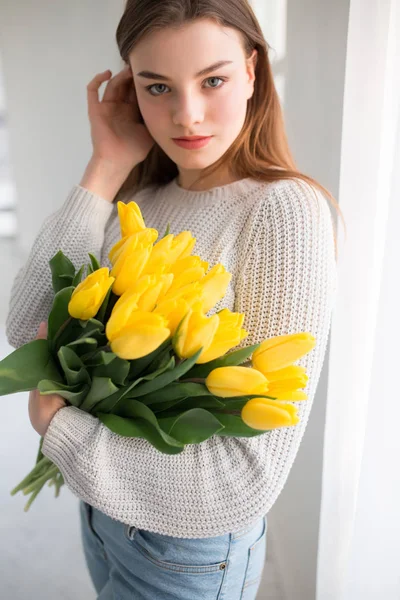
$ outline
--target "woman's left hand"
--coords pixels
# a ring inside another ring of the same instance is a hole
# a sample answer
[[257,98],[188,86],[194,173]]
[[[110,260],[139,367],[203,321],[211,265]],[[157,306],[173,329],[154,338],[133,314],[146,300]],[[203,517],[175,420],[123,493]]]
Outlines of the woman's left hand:
[[[66,403],[62,397],[57,394],[41,395],[38,389],[30,390],[29,399],[29,415],[32,426],[40,436],[44,436],[51,421],[57,411],[66,406]],[[42,322],[39,327],[38,333],[36,339],[47,339],[47,322]]]

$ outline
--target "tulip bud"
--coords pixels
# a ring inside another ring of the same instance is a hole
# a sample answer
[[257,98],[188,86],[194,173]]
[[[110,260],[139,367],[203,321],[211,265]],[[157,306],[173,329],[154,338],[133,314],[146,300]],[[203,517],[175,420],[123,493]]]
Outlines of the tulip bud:
[[153,237],[150,230],[147,229],[142,232],[146,236],[141,236],[140,233],[128,237],[126,242],[118,252],[111,274],[115,279],[113,287],[113,292],[117,295],[121,296],[141,275],[151,253],[153,245]]
[[245,424],[254,429],[261,430],[268,430],[282,427],[286,427],[295,425],[300,421],[297,412],[297,407],[291,404],[264,398],[251,398],[241,410],[241,417]]
[[217,330],[210,345],[207,350],[203,351],[196,363],[202,364],[223,356],[231,349],[238,345],[242,340],[248,336],[248,332],[241,328],[244,318],[244,313],[235,313],[226,308],[225,308],[218,312],[219,322]]
[[77,319],[86,320],[94,317],[100,308],[105,298],[110,287],[114,281],[114,277],[109,276],[109,269],[105,267],[96,270],[85,278],[75,289],[73,292],[68,305],[68,311],[71,316]]
[[176,261],[189,255],[191,252],[196,242],[196,238],[192,238],[190,231],[184,231],[176,236],[169,234],[160,239],[154,246],[150,257],[143,272],[143,274],[151,273],[159,269],[160,265],[165,265],[169,269]]
[[119,320],[120,315],[119,311],[113,312],[106,326],[106,335],[110,343],[111,350],[119,357],[128,360],[138,359],[149,354],[159,347],[170,335],[170,331],[167,326],[167,321],[163,316],[138,310],[133,310],[126,321],[124,313],[120,322]]
[[201,310],[201,303],[197,302],[194,307],[189,309],[182,322],[173,339],[173,346],[176,353],[180,358],[189,358],[195,354],[200,348],[207,349],[212,342],[212,340],[218,327],[219,319],[218,315],[214,315],[210,317],[205,316]]
[[117,206],[120,224],[121,236],[123,238],[130,235],[142,230],[146,228],[141,212],[140,208],[136,202],[132,201],[126,204],[124,202],[118,201]]
[[217,264],[198,282],[202,285],[204,294],[204,302],[202,308],[205,314],[218,303],[217,302],[224,297],[230,281],[232,277],[231,273],[227,272],[222,264]]
[[253,352],[252,359],[252,366],[264,373],[273,371],[287,367],[314,348],[317,339],[309,333],[304,332],[299,333],[277,336],[267,339]]
[[205,380],[205,384],[209,391],[213,394],[220,397],[230,397],[246,395],[267,394],[268,390],[268,380],[262,373],[255,369],[249,367],[235,366],[228,366],[226,367],[219,367],[211,371]]

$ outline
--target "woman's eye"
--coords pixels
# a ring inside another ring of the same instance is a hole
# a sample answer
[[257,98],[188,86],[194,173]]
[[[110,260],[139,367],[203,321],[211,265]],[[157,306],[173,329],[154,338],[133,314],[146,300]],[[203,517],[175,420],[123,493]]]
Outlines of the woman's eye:
[[[150,95],[157,96],[164,95],[161,93],[153,93],[151,92],[152,88],[159,87],[168,87],[164,85],[166,84],[153,84],[151,85],[146,87],[146,89]],[[218,86],[213,85],[212,84],[211,89],[217,89],[223,86],[223,85],[226,80],[226,78],[219,77],[213,76],[215,77],[210,77],[204,81],[217,80],[223,81],[222,85],[218,85]]]

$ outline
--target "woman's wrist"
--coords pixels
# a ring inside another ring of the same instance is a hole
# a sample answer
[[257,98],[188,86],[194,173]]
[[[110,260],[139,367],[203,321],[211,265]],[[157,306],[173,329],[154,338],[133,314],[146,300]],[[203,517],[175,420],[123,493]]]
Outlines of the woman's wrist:
[[109,202],[112,203],[117,193],[128,176],[131,170],[127,170],[126,168],[122,168],[105,160],[92,157],[87,166],[79,185],[87,189],[94,194],[101,196]]

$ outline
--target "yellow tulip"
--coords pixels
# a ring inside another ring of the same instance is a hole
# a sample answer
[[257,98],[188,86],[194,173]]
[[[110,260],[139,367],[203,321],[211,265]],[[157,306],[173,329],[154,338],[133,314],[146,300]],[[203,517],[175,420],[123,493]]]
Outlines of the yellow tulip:
[[217,302],[224,297],[230,281],[232,277],[231,273],[227,272],[222,264],[217,264],[198,282],[202,285],[204,292],[204,297],[203,310],[206,314],[210,309],[214,307]]
[[[113,287],[113,292],[117,295],[121,296],[128,288],[132,286],[141,275],[151,253],[152,249],[152,237],[149,233],[146,240],[140,241],[139,234],[134,234],[127,238],[126,242],[120,251],[111,271],[111,275],[116,278]],[[149,232],[149,230],[144,230],[144,232]]]
[[170,287],[174,277],[172,273],[167,273],[163,274],[157,273],[142,276],[124,292],[119,300],[128,294],[138,294],[138,298],[137,302],[139,310],[150,312],[154,309],[159,300],[163,298],[166,292]]
[[152,252],[145,269],[144,268],[143,274],[151,273],[158,269],[160,264],[167,265],[168,268],[178,260],[187,256],[190,254],[196,242],[196,238],[193,238],[189,231],[183,231],[177,235],[169,234],[160,239],[153,247]]
[[253,352],[252,359],[252,366],[263,373],[266,373],[287,367],[314,348],[317,339],[311,334],[306,332],[277,336],[267,339]]
[[241,328],[244,318],[244,313],[235,313],[226,308],[225,308],[217,313],[219,317],[219,325],[212,342],[206,351],[203,351],[196,363],[205,363],[225,355],[228,351],[238,345],[242,340],[248,336],[248,332]]
[[87,320],[94,317],[100,308],[105,298],[110,287],[114,281],[114,277],[109,277],[109,268],[103,267],[90,274],[74,289],[68,305],[68,311],[71,316],[77,319]]
[[205,379],[205,384],[209,391],[213,394],[220,397],[230,397],[248,395],[263,394],[268,395],[269,383],[267,378],[259,371],[250,367],[234,366],[226,366],[213,369]]
[[150,228],[146,228],[146,229],[139,231],[136,233],[126,236],[121,239],[113,246],[109,252],[108,257],[112,265],[114,265],[123,250],[127,250],[125,247],[132,244],[134,239],[138,245],[142,244],[144,245],[153,244],[158,236],[158,230]]
[[297,389],[303,387],[307,384],[308,378],[304,367],[297,365],[293,365],[274,371],[264,373],[270,383],[268,395],[283,400],[299,401],[299,400],[307,400],[307,394]]
[[125,292],[118,300],[113,307],[111,314],[106,324],[106,330],[105,328],[106,335],[109,340],[114,339],[129,322],[131,318],[132,313],[138,311],[138,302],[141,294]]
[[169,271],[174,274],[174,280],[170,290],[174,290],[181,287],[199,280],[204,276],[208,268],[209,264],[208,262],[204,261],[198,256],[187,256],[180,259],[171,265]]
[[203,289],[199,282],[192,282],[194,283],[189,283],[178,288],[174,288],[171,284],[171,287],[165,294],[162,299],[162,301],[176,300],[180,298],[184,298],[190,296],[196,295],[199,301],[203,301],[204,297]]
[[176,354],[181,358],[188,358],[192,356],[202,347],[205,351],[210,345],[218,327],[219,319],[218,315],[214,315],[210,317],[205,316],[201,309],[201,303],[197,302],[193,308],[189,308],[176,334],[176,338],[173,342],[173,346]]
[[[159,347],[170,335],[170,331],[167,326],[167,321],[163,316],[138,310],[133,310],[128,319],[121,328],[118,328],[118,324],[119,313],[112,314],[106,326],[106,334],[109,341],[111,350],[119,357],[128,360],[138,359],[149,354]],[[114,323],[111,321],[115,319]]]
[[117,207],[120,224],[121,236],[122,238],[142,230],[146,228],[141,212],[140,208],[136,202],[132,201],[126,204],[124,202],[118,201]]
[[199,296],[195,291],[194,293],[185,295],[185,297],[171,298],[166,300],[162,299],[160,303],[155,308],[153,312],[164,315],[168,320],[168,327],[171,331],[171,335],[175,334],[177,328],[183,317],[194,304],[199,301]]
[[261,430],[266,430],[296,425],[299,421],[297,411],[297,407],[291,404],[264,398],[251,398],[241,410],[241,417],[245,424],[254,429]]

